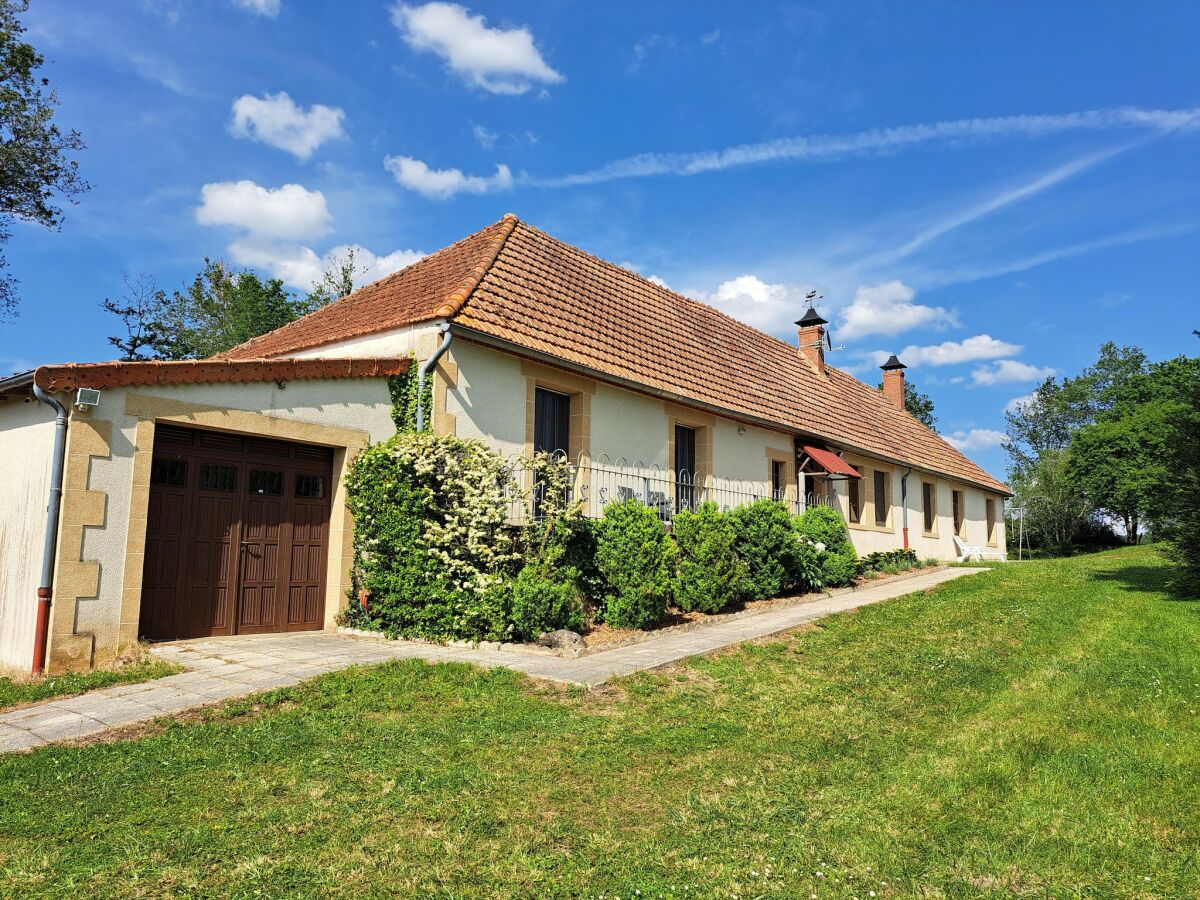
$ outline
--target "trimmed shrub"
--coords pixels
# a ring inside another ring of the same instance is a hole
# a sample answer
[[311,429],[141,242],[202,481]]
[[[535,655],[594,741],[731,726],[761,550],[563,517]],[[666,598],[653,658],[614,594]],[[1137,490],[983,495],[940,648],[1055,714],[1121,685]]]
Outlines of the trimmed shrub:
[[514,634],[521,639],[531,640],[546,632],[560,629],[581,630],[583,623],[583,611],[576,585],[579,573],[570,566],[559,568],[557,564],[562,551],[557,549],[544,559],[533,562],[523,567],[512,586],[511,612]]
[[735,548],[738,556],[746,566],[747,574],[742,587],[742,596],[748,600],[765,599],[779,595],[791,582],[797,566],[798,543],[789,512],[783,504],[769,499],[762,499],[734,509],[726,514],[735,534]]
[[808,509],[796,520],[795,527],[802,538],[815,545],[819,545],[822,579],[825,587],[836,587],[850,585],[858,575],[857,555],[849,536],[847,528],[839,512],[827,506],[813,506]]
[[790,575],[790,584],[795,591],[804,593],[822,590],[826,585],[826,574],[822,564],[823,554],[815,545],[798,535],[796,554]]
[[656,512],[634,499],[606,505],[603,517],[596,525],[596,565],[605,582],[604,618],[612,627],[637,629],[649,627],[662,620],[672,591],[672,575],[674,567],[674,548]]
[[676,514],[673,521],[673,533],[678,552],[675,603],[682,611],[718,612],[739,597],[746,574],[746,567],[735,551],[736,536],[733,527],[714,502],[705,502],[694,512],[685,509]]
[[879,551],[871,553],[859,560],[857,572],[860,577],[879,572],[893,574],[910,570],[919,566],[920,562],[915,551],[910,548],[887,551]]
[[394,635],[493,639],[509,637],[510,624],[505,591],[499,588],[519,561],[506,521],[509,502],[505,496],[506,472],[503,459],[481,443],[448,436],[407,433],[367,448],[356,457],[347,478],[347,502],[355,521],[355,586],[370,591],[370,613],[352,616],[356,622]]

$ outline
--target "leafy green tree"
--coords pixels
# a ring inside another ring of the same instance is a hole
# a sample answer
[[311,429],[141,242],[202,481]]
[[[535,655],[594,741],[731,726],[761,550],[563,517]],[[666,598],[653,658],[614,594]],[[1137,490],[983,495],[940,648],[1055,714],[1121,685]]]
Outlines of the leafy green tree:
[[[928,395],[922,392],[910,381],[906,380],[904,386],[904,401],[906,411],[932,431],[937,432],[933,401]],[[879,390],[883,390],[883,384],[876,385]]]
[[331,258],[321,278],[314,282],[306,297],[300,305],[300,314],[306,314],[348,295],[354,291],[356,280],[368,271],[368,267],[358,262],[358,250],[354,247],[348,247],[344,253]]
[[263,280],[252,271],[233,272],[223,261],[206,259],[204,268],[183,291],[175,291],[165,305],[160,326],[163,336],[158,358],[171,359],[198,359],[211,357],[299,318],[300,309],[293,295],[286,291],[280,279]]
[[1156,492],[1170,477],[1166,459],[1180,405],[1170,400],[1152,400],[1130,408],[1124,414],[1103,419],[1081,429],[1073,436],[1067,467],[1068,478],[1096,511],[1123,522],[1128,543],[1137,544],[1143,523],[1153,511]]
[[915,418],[932,431],[937,432],[936,419],[934,412],[934,403],[928,395],[922,392],[912,383],[906,380],[904,394],[905,409]]
[[1065,449],[1049,449],[1043,451],[1027,465],[1014,470],[1010,484],[1015,494],[1013,505],[1025,510],[1025,531],[1031,544],[1046,547],[1058,552],[1068,552],[1093,510],[1071,477],[1069,451]]
[[28,9],[28,0],[0,0],[0,320],[12,317],[17,307],[16,279],[4,270],[7,264],[2,249],[16,219],[57,229],[62,222],[62,209],[55,202],[60,197],[72,202],[90,187],[79,175],[76,161],[69,156],[85,147],[79,132],[72,130],[63,134],[53,120],[58,101],[46,78],[36,73],[45,60],[31,45],[21,39],[25,29],[18,17]]

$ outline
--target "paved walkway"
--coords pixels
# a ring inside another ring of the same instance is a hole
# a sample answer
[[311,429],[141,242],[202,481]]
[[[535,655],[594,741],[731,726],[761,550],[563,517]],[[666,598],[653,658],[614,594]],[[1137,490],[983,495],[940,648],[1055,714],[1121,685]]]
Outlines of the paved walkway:
[[593,687],[619,676],[664,666],[690,656],[778,633],[835,613],[933,587],[937,584],[987,569],[948,568],[792,606],[770,608],[691,631],[670,634],[638,644],[571,659],[514,651],[478,650],[419,643],[362,638],[323,632],[309,632],[192,640],[158,645],[153,652],[163,658],[183,664],[189,671],[153,681],[101,689],[0,714],[0,752],[30,749],[54,741],[81,738],[122,726],[224,700],[298,683],[309,677],[355,665],[378,663],[393,659],[422,659],[432,662],[455,661],[510,668],[538,678]]

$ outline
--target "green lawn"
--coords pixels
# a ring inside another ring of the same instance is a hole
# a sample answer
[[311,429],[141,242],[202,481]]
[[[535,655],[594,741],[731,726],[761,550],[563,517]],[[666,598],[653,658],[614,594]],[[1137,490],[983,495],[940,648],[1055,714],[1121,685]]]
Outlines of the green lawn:
[[1054,562],[1024,563],[961,579],[938,589],[833,618],[787,639],[692,662],[669,673],[628,679],[597,695],[557,694],[509,672],[407,662],[331,675],[133,743],[57,748],[0,759],[0,890],[16,895],[481,895],[734,896],[838,897],[1081,896],[1196,896],[1200,871],[1200,603],[1172,600],[1163,591],[1167,570],[1152,548],[1136,548]]
[[6,677],[0,677],[0,710],[38,701],[84,693],[88,691],[113,685],[146,681],[166,676],[181,671],[179,666],[149,657],[118,670],[107,670],[59,675],[25,681],[15,681]]

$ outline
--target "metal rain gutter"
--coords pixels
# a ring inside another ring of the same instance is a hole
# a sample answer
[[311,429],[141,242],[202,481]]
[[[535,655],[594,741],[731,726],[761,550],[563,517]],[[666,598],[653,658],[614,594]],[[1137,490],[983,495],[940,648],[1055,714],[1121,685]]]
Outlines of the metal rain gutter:
[[449,323],[445,323],[440,326],[440,330],[443,336],[441,343],[429,359],[422,364],[418,373],[416,430],[419,434],[424,430],[425,420],[425,413],[423,401],[426,376],[430,373],[444,354],[449,348],[453,337]]
[[51,610],[53,573],[61,504],[68,417],[67,409],[56,399],[43,391],[31,377],[33,394],[41,402],[51,407],[56,414],[50,488],[41,572],[37,594],[37,611],[32,668],[33,675],[44,672]]

